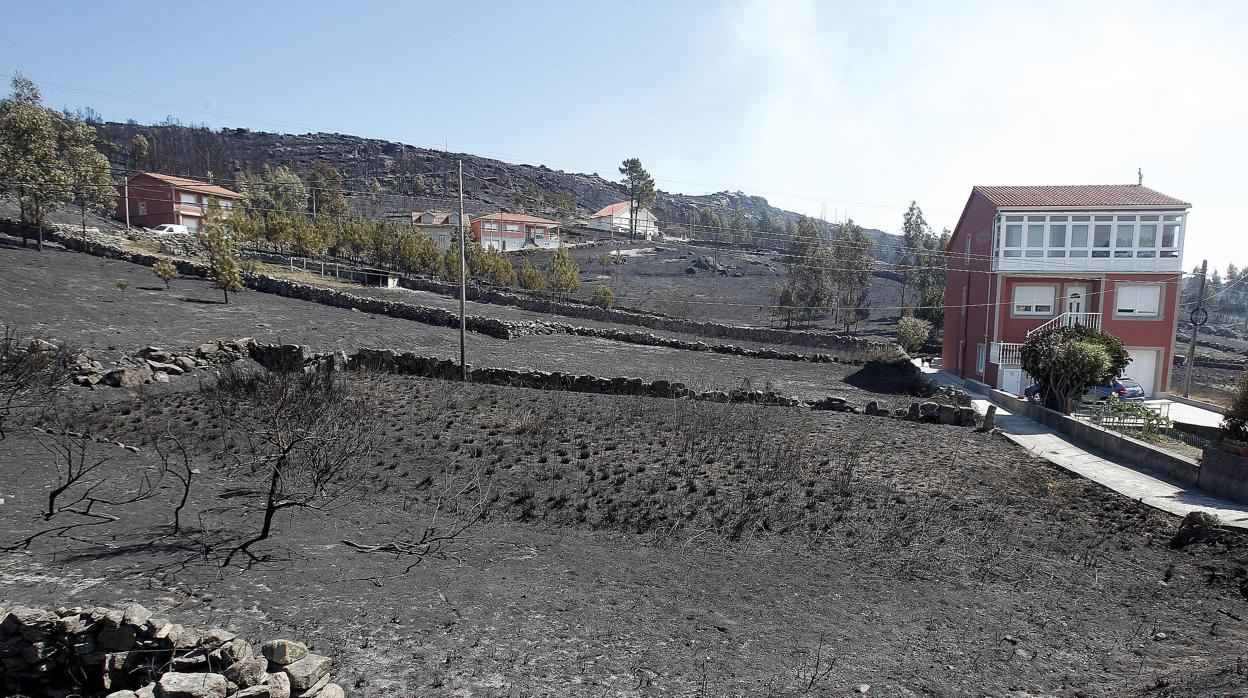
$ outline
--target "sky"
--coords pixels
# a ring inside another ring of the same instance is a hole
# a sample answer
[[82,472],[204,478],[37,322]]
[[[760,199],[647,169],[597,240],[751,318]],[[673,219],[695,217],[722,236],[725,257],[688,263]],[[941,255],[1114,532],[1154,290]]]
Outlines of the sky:
[[0,44],[0,71],[21,71],[41,86],[46,104],[55,108],[92,107],[109,120],[161,121],[169,115],[188,123],[290,132],[333,131],[618,178],[619,161],[638,156],[664,191],[694,194],[725,190],[761,195],[783,208],[896,232],[910,200],[918,201],[933,229],[953,228],[973,185],[1135,183],[1141,169],[1145,185],[1192,203],[1184,265],[1248,266],[1248,241],[1237,205],[1245,199],[1248,109],[1248,2],[852,2],[790,0],[561,2],[246,2],[188,0],[177,4],[73,2],[15,3],[3,13],[10,30]]

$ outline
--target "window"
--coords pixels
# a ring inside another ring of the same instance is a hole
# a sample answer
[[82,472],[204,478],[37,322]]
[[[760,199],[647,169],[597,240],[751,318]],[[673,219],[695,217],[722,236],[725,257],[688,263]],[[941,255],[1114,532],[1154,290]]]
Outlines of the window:
[[506,232],[520,232],[520,228],[519,224],[506,224]]
[[1092,250],[1092,257],[1106,258],[1109,257],[1109,251],[1111,231],[1112,226],[1107,224],[1098,224],[1094,226],[1093,235],[1093,247],[1101,249]]
[[231,210],[233,206],[233,201],[226,199],[222,199],[218,201],[220,206],[223,210],[227,211]]
[[[1028,248],[1025,253],[1025,257],[1040,257],[1044,255],[1044,236],[1045,226],[1042,224],[1028,224],[1027,229],[1026,242]],[[1033,220],[1038,217],[1032,216],[1028,220]]]
[[179,192],[179,200],[181,203],[194,205],[198,204],[198,200],[196,194],[189,192]]
[[1117,315],[1133,317],[1158,317],[1159,311],[1161,286],[1157,285],[1135,284],[1128,284],[1118,283],[1116,287],[1115,311]]
[[198,218],[188,217],[183,217],[182,222],[189,231],[194,232],[199,230],[200,226],[200,222]]
[[985,366],[985,345],[981,343],[977,344],[976,359],[976,372],[979,374],[983,374]]
[[483,229],[489,231],[497,231],[498,227],[497,223],[483,223]]
[[1135,239],[1135,226],[1132,222],[1131,224],[1121,224],[1117,225],[1117,231],[1115,239],[1115,247],[1114,258],[1129,258],[1133,256],[1133,250]]
[[1055,287],[1050,285],[1014,285],[1013,290],[1013,301],[1014,315],[1040,315],[1047,316],[1052,314],[1053,310],[1055,294]]
[[[1085,223],[1076,223],[1071,226],[1070,244],[1071,248],[1070,257],[1080,257],[1084,258],[1088,257],[1089,235],[1089,226]],[[1087,216],[1081,217],[1075,216],[1076,219],[1083,218],[1086,220]]]
[[138,201],[138,211],[139,215],[147,215],[147,201]]

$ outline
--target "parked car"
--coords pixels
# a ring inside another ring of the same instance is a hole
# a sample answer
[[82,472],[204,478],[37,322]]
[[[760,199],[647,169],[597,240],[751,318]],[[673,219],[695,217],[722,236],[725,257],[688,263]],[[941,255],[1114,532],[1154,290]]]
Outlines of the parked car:
[[185,225],[175,224],[161,224],[151,229],[151,232],[157,235],[190,235],[189,230]]
[[[1106,384],[1093,386],[1087,390],[1081,398],[1083,403],[1094,403],[1106,400],[1110,394],[1116,394],[1121,401],[1142,402],[1145,398],[1145,393],[1141,385],[1132,379],[1125,377],[1112,379]],[[1024,398],[1034,402],[1043,402],[1040,385],[1033,383],[1024,390]]]
[[1142,402],[1145,398],[1145,392],[1139,383],[1128,377],[1113,378],[1108,384],[1094,386],[1088,389],[1082,397],[1082,402],[1091,403],[1104,401],[1112,394],[1116,394],[1119,400],[1133,402]]

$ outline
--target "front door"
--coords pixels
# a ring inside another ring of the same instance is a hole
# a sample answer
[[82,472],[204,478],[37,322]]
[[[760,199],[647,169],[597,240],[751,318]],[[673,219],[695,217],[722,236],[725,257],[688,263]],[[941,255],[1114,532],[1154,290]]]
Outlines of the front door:
[[1079,324],[1083,324],[1083,316],[1086,297],[1087,299],[1087,287],[1081,286],[1069,286],[1067,290],[1066,304],[1065,309],[1067,325]]

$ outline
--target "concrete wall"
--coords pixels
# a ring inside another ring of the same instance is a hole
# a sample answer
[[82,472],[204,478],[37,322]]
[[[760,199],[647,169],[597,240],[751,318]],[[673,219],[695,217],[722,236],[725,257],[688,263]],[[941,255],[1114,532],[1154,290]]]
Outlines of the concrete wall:
[[991,399],[1015,414],[1026,417],[1073,438],[1083,444],[1110,456],[1120,458],[1175,480],[1191,485],[1198,485],[1201,467],[1197,461],[1160,449],[1142,441],[1086,423],[999,390],[992,390]]
[[1219,495],[1242,502],[1248,502],[1248,458],[1213,448],[1206,448],[1201,463],[1198,485],[1203,489]]

